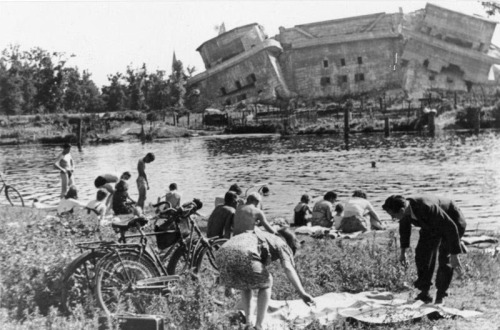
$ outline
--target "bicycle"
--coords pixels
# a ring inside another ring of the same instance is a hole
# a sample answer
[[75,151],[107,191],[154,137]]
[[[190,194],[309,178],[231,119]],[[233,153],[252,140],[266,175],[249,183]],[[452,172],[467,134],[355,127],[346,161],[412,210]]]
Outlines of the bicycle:
[[[142,228],[148,221],[144,218],[135,218],[124,224],[112,224],[113,228],[120,233],[120,239],[116,242],[99,241],[79,243],[79,248],[88,250],[72,262],[65,272],[63,281],[64,285],[61,305],[66,312],[71,313],[76,305],[91,300],[94,293],[101,308],[107,313],[111,313],[117,310],[125,297],[137,311],[144,312],[144,307],[148,305],[149,299],[144,299],[144,293],[162,294],[169,291],[169,283],[178,279],[173,275],[189,271],[205,285],[216,285],[217,272],[214,257],[214,251],[227,240],[208,240],[201,233],[198,226],[191,216],[203,205],[196,200],[175,210],[170,208],[154,217],[157,221],[161,219],[173,226],[173,230],[158,231],[151,233],[144,233]],[[163,250],[161,256],[150,244],[147,238],[156,235],[158,245],[160,235],[170,235],[171,241],[167,249]],[[191,232],[187,235],[183,235],[179,224],[184,219],[188,220]],[[137,228],[140,234],[124,236],[130,228]],[[139,243],[126,243],[129,238],[140,238]],[[157,208],[167,202],[163,202],[152,206]],[[175,255],[175,261],[168,260]],[[195,232],[199,238],[193,237]],[[209,274],[207,278],[203,276]]]
[[24,207],[24,201],[22,196],[17,189],[16,189],[12,186],[7,184],[2,173],[0,173],[0,180],[1,180],[3,184],[2,188],[0,188],[0,194],[5,188],[5,196],[8,201],[11,205],[12,206],[20,206]]
[[[71,315],[75,307],[79,305],[86,306],[92,305],[94,299],[96,268],[98,261],[102,259],[107,253],[105,246],[115,242],[98,240],[99,241],[82,242],[75,244],[79,247],[82,254],[73,260],[66,268],[62,280],[63,286],[60,303],[62,311]],[[153,206],[157,208],[157,214],[156,218],[160,218],[159,206],[166,203],[161,203]],[[126,243],[126,238],[132,238],[132,236],[129,237],[121,235],[119,241]],[[89,209],[91,212],[96,210]]]

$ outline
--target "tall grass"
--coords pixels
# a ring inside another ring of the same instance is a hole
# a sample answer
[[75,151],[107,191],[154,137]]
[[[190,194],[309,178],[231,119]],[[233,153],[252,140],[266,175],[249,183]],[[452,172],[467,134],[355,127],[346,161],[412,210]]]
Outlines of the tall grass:
[[[58,309],[62,276],[65,266],[80,253],[73,244],[78,241],[95,239],[93,219],[79,216],[62,219],[51,217],[47,218],[44,212],[28,208],[20,209],[5,207],[0,209],[0,271],[0,329],[96,329],[99,312],[94,306],[83,306],[71,317],[62,316]],[[416,278],[414,266],[404,269],[398,265],[398,238],[395,233],[387,232],[383,234],[374,234],[363,240],[313,239],[309,237],[295,258],[296,266],[306,290],[314,296],[330,292],[357,292],[377,289],[399,293]],[[200,285],[190,276],[185,276],[178,284],[169,296],[155,296],[145,312],[163,316],[168,329],[244,329],[232,312],[239,298],[238,293],[228,298],[221,292],[212,292]],[[498,292],[500,267],[499,256],[471,250],[467,255],[462,257],[465,273],[461,279],[454,279],[451,290],[459,294],[448,299],[453,307],[480,310],[491,313],[484,321],[488,324],[500,321],[500,317],[493,312],[500,308],[500,296]],[[281,270],[279,263],[274,263],[270,269],[274,276],[273,299],[286,300],[299,298]],[[429,320],[416,323],[398,324],[397,329],[420,329],[433,327]],[[364,324],[348,323],[343,320],[336,323],[337,329],[367,328]],[[448,328],[456,328],[456,321],[445,320],[437,322]],[[314,323],[306,329],[320,329],[319,324]],[[89,318],[88,310],[95,310]],[[378,327],[384,329],[391,327]]]

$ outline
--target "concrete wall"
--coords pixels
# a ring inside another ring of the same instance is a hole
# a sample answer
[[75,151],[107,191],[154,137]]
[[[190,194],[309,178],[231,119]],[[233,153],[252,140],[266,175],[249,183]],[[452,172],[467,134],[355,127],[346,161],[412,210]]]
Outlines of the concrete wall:
[[[276,65],[276,60],[274,56],[267,51],[264,50],[224,70],[211,75],[197,84],[204,95],[216,96],[220,104],[233,104],[244,99],[251,102],[274,99],[278,93],[287,93],[288,91],[280,72]],[[240,87],[237,87],[236,81],[240,82]],[[221,91],[221,87],[225,89],[225,94]],[[253,73],[255,81],[250,77]]]
[[202,44],[198,49],[207,69],[212,67],[248,50],[266,39],[266,36],[262,28],[257,24],[251,24],[246,26],[240,27],[229,31],[215,38],[209,40]]
[[335,20],[299,25],[288,29],[280,28],[280,34],[275,38],[283,44],[289,44],[293,46],[295,43],[316,38],[340,36],[352,34],[357,34],[366,32],[387,31],[396,31],[399,20],[399,14],[392,14],[379,13],[375,14],[361,16]]
[[[478,17],[471,16],[456,12],[431,4],[427,4],[425,11],[425,15],[423,23],[422,32],[456,44],[460,45],[460,41],[464,42],[463,47],[475,49],[476,50],[487,51],[490,44],[495,29],[496,23],[492,21]],[[467,47],[467,42],[471,43],[471,47]]]
[[[398,38],[385,38],[387,39],[368,40],[306,48],[286,50],[280,57],[280,62],[285,73],[286,82],[290,90],[304,96],[316,97],[339,96],[349,93],[361,93],[368,92],[373,89],[381,89],[390,86],[400,85],[400,74],[395,63],[396,53],[401,54],[402,41]],[[364,81],[356,81],[355,77],[358,73],[358,79],[360,74],[364,75]],[[343,76],[347,76],[347,82],[343,81]],[[361,58],[362,64],[358,64],[358,58]],[[325,81],[329,78],[330,82]]]
[[406,43],[402,58],[409,61],[415,61],[422,65],[426,66],[429,70],[436,73],[440,73],[452,64],[459,67],[463,74],[460,79],[475,82],[483,82],[487,80],[489,71],[492,63],[483,58],[478,54],[470,54],[464,50],[450,47],[446,48],[441,45],[443,44],[425,42],[413,37]]

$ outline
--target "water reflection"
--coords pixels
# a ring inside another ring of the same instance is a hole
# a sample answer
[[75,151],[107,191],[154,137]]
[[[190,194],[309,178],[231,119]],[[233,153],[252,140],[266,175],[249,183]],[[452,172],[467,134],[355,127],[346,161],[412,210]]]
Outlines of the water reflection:
[[[177,182],[185,200],[199,196],[205,203],[204,213],[210,213],[216,196],[222,196],[231,183],[237,182],[245,188],[254,183],[271,182],[271,196],[265,199],[265,211],[272,217],[280,216],[290,219],[293,207],[304,192],[319,200],[326,191],[332,189],[338,192],[341,199],[347,199],[355,188],[367,190],[370,199],[383,217],[387,218],[380,208],[385,198],[391,194],[412,194],[430,192],[448,195],[457,200],[472,223],[495,222],[500,214],[500,175],[497,163],[500,155],[500,137],[498,133],[486,133],[478,137],[462,134],[447,133],[435,139],[408,135],[393,136],[389,138],[376,134],[351,136],[349,150],[344,150],[342,136],[298,136],[282,138],[274,135],[234,136],[221,136],[166,140],[143,145],[139,143],[127,143],[84,147],[83,152],[71,151],[76,163],[75,177],[81,199],[88,200],[94,196],[93,180],[98,174],[130,171],[134,174],[130,184],[132,197],[137,197],[135,182],[137,161],[148,152],[155,152],[156,160],[147,166],[151,189],[148,193],[149,201],[165,193],[170,182]],[[47,203],[57,203],[60,184],[57,170],[52,165],[61,148],[57,146],[0,146],[0,169],[7,173],[7,180],[22,192],[27,200],[37,198]],[[372,169],[371,162],[376,162],[376,167]]]

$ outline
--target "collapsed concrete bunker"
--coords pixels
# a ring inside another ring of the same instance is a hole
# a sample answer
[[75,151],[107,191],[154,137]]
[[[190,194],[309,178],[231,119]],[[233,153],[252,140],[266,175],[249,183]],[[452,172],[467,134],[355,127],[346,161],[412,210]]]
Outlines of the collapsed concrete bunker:
[[321,98],[340,98],[344,96],[374,94],[389,90],[399,90],[406,100],[423,98],[429,90],[441,90],[453,92],[469,92],[476,86],[488,86],[490,91],[496,91],[496,82],[491,80],[496,72],[494,66],[500,63],[500,49],[491,43],[497,22],[481,17],[464,14],[429,3],[424,9],[406,14],[401,11],[391,14],[381,13],[305,24],[287,28],[280,27],[278,35],[269,39],[263,27],[256,23],[235,28],[203,43],[198,49],[207,70],[189,79],[188,84],[199,89],[202,95],[209,96],[221,105],[233,105],[244,100],[250,103],[270,101],[280,98],[300,97],[312,99]]

